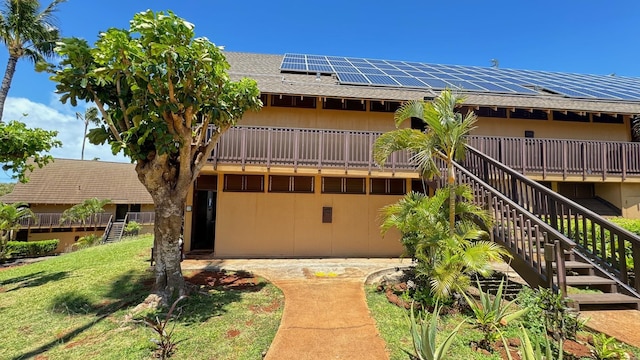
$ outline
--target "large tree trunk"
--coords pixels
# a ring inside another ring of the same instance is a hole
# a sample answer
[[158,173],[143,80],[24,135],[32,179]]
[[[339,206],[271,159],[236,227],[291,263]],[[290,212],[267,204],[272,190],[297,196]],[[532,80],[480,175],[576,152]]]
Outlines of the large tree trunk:
[[185,295],[185,284],[181,269],[181,255],[179,245],[179,240],[182,233],[183,213],[185,202],[184,196],[182,199],[169,198],[164,199],[160,202],[155,202],[155,216],[154,237],[155,259],[156,263],[155,268],[155,293],[162,298],[164,303],[168,305],[170,298]]
[[154,200],[155,212],[154,237],[155,285],[154,293],[160,297],[163,305],[168,305],[174,297],[185,295],[185,282],[181,270],[181,255],[179,247],[179,240],[182,233],[183,218],[187,195],[191,181],[180,181],[179,176],[187,176],[190,180],[190,174],[180,174],[176,166],[169,163],[166,155],[161,155],[149,160],[140,162],[135,166],[139,179],[147,189]]
[[2,118],[3,114],[4,106],[11,84],[12,79],[16,70],[17,60],[18,62],[18,56],[9,56],[6,68],[4,77],[2,81],[2,84],[0,88],[0,122],[2,122]]

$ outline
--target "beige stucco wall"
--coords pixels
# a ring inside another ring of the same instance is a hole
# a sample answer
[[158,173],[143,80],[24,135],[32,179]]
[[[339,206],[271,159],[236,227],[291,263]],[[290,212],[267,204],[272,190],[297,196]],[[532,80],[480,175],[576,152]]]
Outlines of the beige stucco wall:
[[[320,175],[315,178],[315,192],[311,194],[281,193],[250,193],[217,191],[215,256],[220,258],[249,257],[393,257],[400,256],[402,249],[399,240],[399,234],[395,231],[389,231],[384,238],[380,235],[378,214],[381,207],[396,201],[402,196],[373,195],[320,194]],[[186,249],[189,249],[191,236],[191,213],[187,212],[185,219],[185,231]],[[322,207],[333,207],[333,223],[322,223]],[[219,174],[219,189],[222,189],[223,175]],[[192,203],[192,195],[187,203]]]
[[[76,230],[78,231],[64,232],[33,233],[29,234],[27,241],[37,241],[57,239],[59,240],[58,246],[55,252],[58,253],[69,251],[71,247],[76,241],[76,237],[82,237],[88,235],[93,234],[93,231],[84,231],[81,229]],[[99,236],[103,236],[103,230],[98,230],[94,233]]]
[[387,131],[395,128],[393,117],[393,113],[389,113],[362,111],[330,110],[325,110],[321,108],[311,109],[272,107],[268,106],[263,108],[258,112],[246,112],[239,124],[240,125],[310,128],[346,130],[379,131]]
[[636,219],[640,218],[640,184],[634,183],[622,183],[620,188],[622,203],[622,213],[623,217]]
[[599,182],[594,184],[595,195],[601,197],[615,206],[620,209],[624,208],[623,207],[621,195],[621,183],[613,183]]
[[[61,213],[68,209],[74,205],[66,204],[31,204],[30,209],[35,213]],[[115,214],[116,206],[115,204],[108,204],[104,206],[105,213]],[[151,210],[141,210],[144,211],[152,211],[154,206],[151,206]]]
[[624,124],[588,123],[566,121],[538,120],[513,119],[495,118],[485,118],[483,117],[478,119],[477,127],[472,133],[475,135],[494,136],[517,137],[524,137],[524,130],[533,130],[535,138],[558,138],[592,140],[621,141],[630,141],[630,135],[629,125],[625,122]]

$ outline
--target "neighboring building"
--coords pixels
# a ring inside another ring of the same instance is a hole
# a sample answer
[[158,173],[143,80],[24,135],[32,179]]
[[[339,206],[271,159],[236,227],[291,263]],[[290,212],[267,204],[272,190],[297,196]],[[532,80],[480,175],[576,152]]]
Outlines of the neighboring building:
[[[37,221],[25,221],[16,239],[31,241],[37,240],[60,239],[57,252],[63,252],[80,237],[93,233],[93,226],[97,227],[98,235],[102,236],[109,223],[124,219],[135,220],[146,224],[143,230],[148,233],[153,219],[153,200],[139,180],[133,164],[98,161],[61,159],[56,160],[41,168],[37,168],[28,175],[30,179],[28,183],[17,183],[12,192],[0,197],[0,201],[7,203],[22,202],[28,203],[30,208],[36,215]],[[108,199],[112,202],[104,207],[105,211],[95,224],[89,222],[87,232],[80,223],[60,223],[60,217],[63,211],[90,198]]]
[[[475,111],[479,119],[471,144],[513,168],[559,192],[604,214],[618,214],[635,218],[640,217],[640,146],[630,142],[630,117],[640,113],[640,79],[489,68],[434,65],[408,62],[300,55],[269,55],[227,52],[231,78],[251,77],[257,80],[264,106],[259,112],[245,114],[239,125],[223,135],[216,150],[196,181],[185,214],[185,249],[209,251],[216,257],[375,257],[398,256],[402,250],[397,233],[379,234],[379,208],[396,201],[409,190],[422,190],[422,183],[406,154],[396,154],[382,170],[371,160],[371,145],[380,133],[394,129],[393,113],[402,102],[411,99],[432,99],[444,88],[457,89],[466,94],[465,111]],[[421,126],[417,122],[405,126]]]

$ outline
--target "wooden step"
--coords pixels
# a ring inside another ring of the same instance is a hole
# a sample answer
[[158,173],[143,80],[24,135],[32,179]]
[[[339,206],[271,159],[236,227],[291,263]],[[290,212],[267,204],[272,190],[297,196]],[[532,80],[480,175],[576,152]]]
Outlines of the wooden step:
[[569,301],[573,307],[579,310],[584,310],[585,306],[590,306],[602,308],[609,308],[613,305],[619,305],[638,310],[640,307],[640,299],[630,296],[618,293],[592,293],[588,294],[584,293],[572,294],[568,295]]
[[597,276],[589,275],[581,275],[577,276],[566,276],[566,282],[568,286],[579,287],[588,287],[601,290],[609,293],[613,293],[617,292],[616,282],[611,279]]
[[[579,261],[565,261],[565,270],[568,272],[576,273],[579,275],[594,275],[594,266],[591,264]],[[557,264],[554,262],[552,265],[555,272],[557,269]]]

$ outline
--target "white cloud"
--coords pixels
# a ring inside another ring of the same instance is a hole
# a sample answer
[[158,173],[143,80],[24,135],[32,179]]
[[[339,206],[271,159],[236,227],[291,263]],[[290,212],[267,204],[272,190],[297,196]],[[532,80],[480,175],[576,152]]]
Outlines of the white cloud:
[[[83,115],[86,107],[80,106],[74,108],[67,104],[62,104],[58,99],[58,95],[53,94],[49,105],[31,101],[25,98],[8,97],[5,104],[3,117],[4,121],[17,120],[23,122],[30,128],[38,127],[48,130],[58,130],[58,139],[63,143],[62,147],[51,150],[51,155],[55,158],[80,159],[84,127],[83,121],[77,119],[75,113],[80,111]],[[116,156],[112,155],[110,145],[97,146],[86,142],[84,158],[90,160],[98,157],[101,161],[129,162],[130,160],[121,154]],[[10,174],[3,174],[0,170],[0,182],[9,180]],[[28,114],[25,118],[24,114]]]

